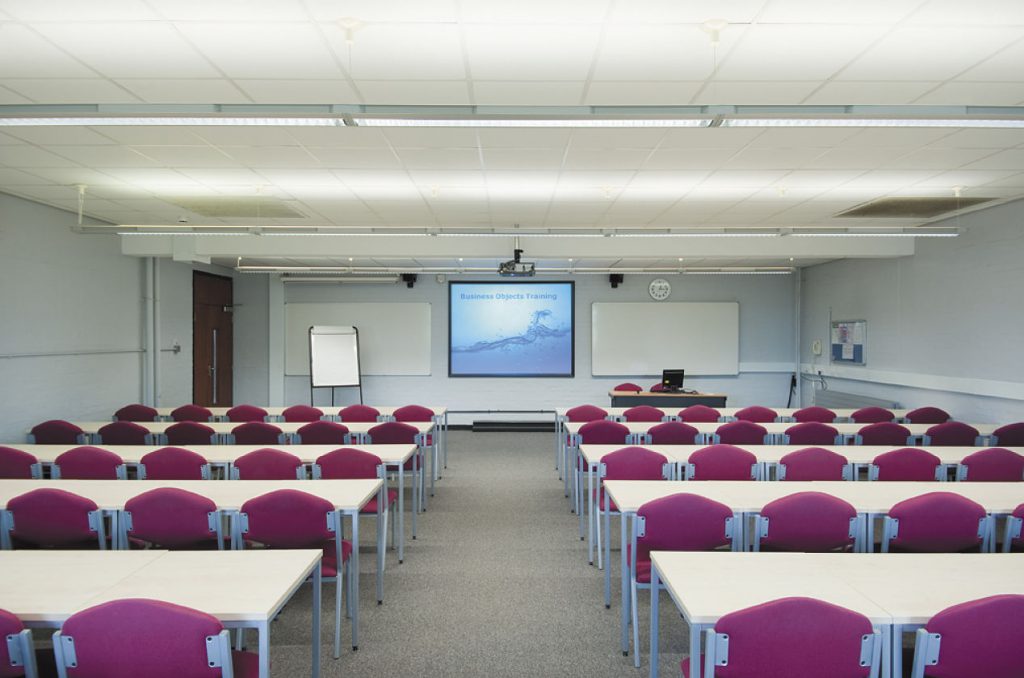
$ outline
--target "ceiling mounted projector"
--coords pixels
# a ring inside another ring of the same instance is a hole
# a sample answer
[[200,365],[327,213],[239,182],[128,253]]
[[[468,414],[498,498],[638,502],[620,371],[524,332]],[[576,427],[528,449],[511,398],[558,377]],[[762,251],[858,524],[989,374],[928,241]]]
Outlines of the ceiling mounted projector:
[[506,277],[530,277],[535,275],[535,264],[531,262],[521,262],[522,249],[516,248],[514,251],[514,258],[509,261],[503,262],[499,265],[497,273],[501,276]]

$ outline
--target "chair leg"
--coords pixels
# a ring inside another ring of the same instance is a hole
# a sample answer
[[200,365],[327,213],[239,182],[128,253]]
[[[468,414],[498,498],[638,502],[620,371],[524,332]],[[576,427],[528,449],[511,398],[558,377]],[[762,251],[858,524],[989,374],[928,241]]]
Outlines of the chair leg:
[[635,578],[631,578],[631,621],[633,628],[633,645],[632,649],[634,656],[634,664],[635,668],[640,668],[641,660],[640,661],[639,642],[638,613],[638,586]]
[[334,648],[333,657],[337,660],[340,656],[341,632],[341,613],[343,597],[342,588],[343,588],[341,572],[341,566],[336,570],[335,577],[335,620]]

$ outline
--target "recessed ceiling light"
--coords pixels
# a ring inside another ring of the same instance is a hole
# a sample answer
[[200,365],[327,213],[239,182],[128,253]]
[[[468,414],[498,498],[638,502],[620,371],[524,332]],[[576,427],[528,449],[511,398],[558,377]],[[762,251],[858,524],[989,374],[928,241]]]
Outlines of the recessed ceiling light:
[[236,117],[194,117],[176,116],[172,117],[152,116],[113,117],[109,116],[97,117],[0,117],[0,126],[296,126],[305,127],[314,126],[343,127],[344,123],[340,117]]
[[422,127],[505,128],[647,128],[670,127],[707,127],[712,121],[708,118],[676,118],[662,119],[640,118],[488,118],[437,119],[423,118],[375,118],[355,117],[351,119],[355,125],[362,127]]
[[848,117],[820,118],[780,117],[778,118],[725,118],[721,120],[721,127],[854,127],[883,128],[926,127],[939,128],[1024,128],[1024,119],[926,118],[854,118]]

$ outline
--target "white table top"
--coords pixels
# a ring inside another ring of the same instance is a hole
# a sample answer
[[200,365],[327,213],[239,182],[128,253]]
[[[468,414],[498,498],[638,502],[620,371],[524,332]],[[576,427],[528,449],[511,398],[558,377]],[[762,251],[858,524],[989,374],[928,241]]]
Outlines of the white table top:
[[[353,433],[366,433],[372,428],[382,424],[378,422],[337,422]],[[77,421],[73,423],[86,433],[93,434],[98,433],[99,429],[111,423],[110,421]],[[209,427],[217,434],[228,434],[236,427],[242,424],[234,422],[199,422]],[[143,427],[152,433],[162,433],[170,426],[174,425],[178,422],[159,421],[161,422],[134,422]],[[270,422],[284,433],[295,433],[310,422]],[[427,433],[432,431],[435,426],[433,422],[403,422],[416,428],[418,433]]]
[[[252,451],[265,448],[279,449],[299,457],[305,463],[313,463],[322,455],[340,448],[362,450],[376,455],[386,464],[392,465],[406,462],[418,448],[413,444],[376,445],[195,445],[181,446],[202,456],[208,461],[215,464],[232,463],[239,457]],[[167,446],[155,445],[93,445],[96,447],[113,452],[130,464],[139,463],[142,457],[150,452]],[[57,456],[78,445],[33,445],[28,444],[13,446],[18,449],[33,455],[42,463],[53,463]]]
[[[900,447],[896,446],[863,446],[851,445],[845,446],[823,445],[744,445],[739,447],[746,449],[756,456],[759,462],[777,463],[780,459],[791,452],[810,447],[819,447],[830,450],[845,457],[850,463],[867,464],[879,455]],[[640,447],[660,453],[672,463],[685,463],[693,452],[708,446],[704,445],[640,445]],[[935,455],[945,464],[958,464],[964,457],[988,447],[958,447],[926,446],[915,449],[923,449]],[[628,446],[624,445],[591,445],[585,444],[579,448],[586,463],[598,462],[603,456]],[[1024,448],[1007,448],[1024,456]]]
[[[271,416],[281,416],[287,406],[256,406],[262,408]],[[385,416],[392,416],[395,410],[404,406],[385,406],[369,405]],[[315,406],[326,415],[336,415],[345,406]],[[227,415],[229,407],[208,407],[212,415],[219,417]],[[158,416],[169,417],[176,407],[156,407]],[[447,411],[447,407],[435,406],[423,406],[433,411],[436,416],[443,416]]]
[[605,480],[606,491],[619,509],[631,514],[646,502],[676,493],[689,493],[705,497],[727,505],[735,512],[756,512],[771,501],[799,492],[810,491],[823,492],[845,500],[862,513],[883,514],[900,501],[931,492],[950,492],[966,497],[980,504],[990,513],[1009,513],[1024,502],[1024,483],[858,482],[837,481],[797,482],[719,481],[643,481]]
[[[629,407],[606,407],[602,405],[596,405],[612,416],[622,416]],[[734,417],[738,411],[746,408],[730,407],[713,408],[723,416]],[[803,408],[769,408],[775,411],[778,416],[785,417],[791,417],[796,412]],[[850,408],[830,408],[839,418],[848,418],[857,410]],[[890,409],[896,418],[905,417],[909,409]],[[668,407],[660,407],[666,415],[673,416],[677,415],[679,409]],[[555,408],[556,416],[565,417],[569,407]],[[616,392],[624,396],[630,392]]]
[[[627,427],[631,433],[645,433],[651,428],[664,422],[621,422],[622,425]],[[720,422],[685,422],[695,428],[701,433],[714,433],[718,428],[728,424]],[[838,434],[855,434],[862,428],[868,424],[842,423],[827,424],[836,429]],[[781,434],[796,424],[791,422],[759,423],[770,434]],[[899,424],[909,430],[911,435],[923,435],[934,424]],[[995,424],[970,424],[982,435],[990,435],[1000,426]],[[563,427],[570,434],[576,434],[586,422],[564,422]]]
[[129,499],[152,489],[169,487],[183,489],[211,499],[220,510],[237,510],[249,499],[280,489],[300,490],[327,500],[338,510],[348,513],[356,513],[380,490],[383,481],[379,479],[329,480],[253,480],[223,481],[199,480],[183,481],[141,480],[20,480],[0,479],[0,506],[6,507],[10,499],[35,489],[44,488],[57,488],[89,498],[104,510],[122,510]]

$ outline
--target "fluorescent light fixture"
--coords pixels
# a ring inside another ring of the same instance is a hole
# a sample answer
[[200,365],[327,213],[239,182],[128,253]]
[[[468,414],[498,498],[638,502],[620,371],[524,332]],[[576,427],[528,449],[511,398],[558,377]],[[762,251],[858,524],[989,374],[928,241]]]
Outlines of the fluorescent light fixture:
[[706,269],[690,268],[683,269],[683,274],[690,275],[788,275],[792,273],[794,269],[788,267],[774,268],[765,267],[767,268],[710,268]]
[[680,127],[684,128],[707,127],[713,122],[711,118],[541,118],[478,118],[470,117],[458,119],[454,118],[441,119],[423,118],[375,118],[355,117],[351,120],[356,126],[365,127],[450,127],[473,128],[661,128]]
[[360,275],[310,276],[299,276],[283,275],[280,280],[285,283],[331,283],[354,284],[396,284],[399,280],[398,274],[385,276],[379,275],[372,275],[364,276]]
[[942,231],[934,230],[921,231],[909,230],[902,231],[879,231],[875,232],[869,231],[795,231],[789,234],[789,237],[870,237],[874,238],[883,237],[913,237],[917,238],[926,237],[957,237],[960,233],[955,230],[946,230]]
[[853,118],[849,117],[821,118],[778,117],[780,118],[724,118],[721,122],[721,127],[860,127],[883,128],[928,127],[935,128],[1024,128],[1024,119],[918,118]]
[[0,126],[263,126],[340,127],[345,126],[341,118],[321,117],[241,117],[237,116],[225,117],[197,116],[108,116],[90,117],[86,116],[70,117],[42,116],[38,117],[0,117]]

